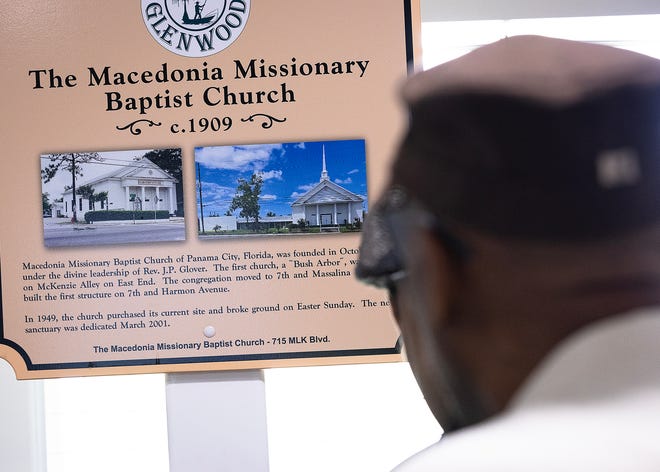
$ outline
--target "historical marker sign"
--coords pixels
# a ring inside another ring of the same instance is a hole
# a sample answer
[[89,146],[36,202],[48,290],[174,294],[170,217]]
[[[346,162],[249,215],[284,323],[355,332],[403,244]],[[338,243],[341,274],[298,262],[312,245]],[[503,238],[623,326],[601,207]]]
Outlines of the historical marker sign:
[[6,93],[1,121],[4,136],[2,186],[0,356],[10,361],[20,378],[217,369],[391,360],[400,358],[399,336],[384,294],[359,284],[353,277],[362,223],[387,177],[387,163],[405,119],[397,101],[397,89],[412,59],[414,2],[399,0],[313,2],[291,0],[284,9],[278,2],[162,0],[91,2],[65,0],[52,2],[13,2],[5,7],[1,77]]

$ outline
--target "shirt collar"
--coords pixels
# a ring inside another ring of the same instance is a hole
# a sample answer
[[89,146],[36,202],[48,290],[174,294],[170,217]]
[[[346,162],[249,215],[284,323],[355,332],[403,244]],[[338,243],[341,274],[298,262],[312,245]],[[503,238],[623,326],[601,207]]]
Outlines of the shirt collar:
[[576,332],[560,344],[533,373],[511,402],[510,409],[521,409],[548,404],[594,402],[600,398],[604,400],[646,388],[660,389],[660,306],[638,309],[596,322]]

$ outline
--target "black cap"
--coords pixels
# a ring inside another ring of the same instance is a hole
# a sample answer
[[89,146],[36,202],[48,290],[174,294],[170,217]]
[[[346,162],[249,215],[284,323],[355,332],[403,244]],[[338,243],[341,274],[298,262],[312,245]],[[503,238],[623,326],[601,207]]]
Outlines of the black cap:
[[441,218],[501,236],[538,240],[577,240],[606,237],[660,220],[660,61],[643,55],[611,47],[535,36],[518,36],[502,40],[412,77],[403,88],[403,95],[411,114],[411,122],[394,164],[392,182],[404,187],[431,211]]

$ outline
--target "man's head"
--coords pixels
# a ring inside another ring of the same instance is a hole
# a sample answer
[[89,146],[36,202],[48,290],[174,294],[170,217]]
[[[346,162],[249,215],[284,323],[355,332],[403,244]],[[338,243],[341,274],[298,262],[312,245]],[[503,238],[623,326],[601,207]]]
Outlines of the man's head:
[[390,188],[366,219],[358,277],[390,289],[411,364],[430,406],[446,431],[477,422],[502,409],[542,357],[565,337],[586,324],[634,307],[660,302],[660,61],[618,49],[539,37],[517,37],[501,41],[411,78],[403,91],[412,119],[394,164]]

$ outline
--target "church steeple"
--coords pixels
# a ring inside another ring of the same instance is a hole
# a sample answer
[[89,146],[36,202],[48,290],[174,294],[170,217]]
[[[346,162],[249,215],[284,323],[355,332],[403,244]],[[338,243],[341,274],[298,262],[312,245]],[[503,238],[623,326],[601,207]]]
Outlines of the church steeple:
[[329,180],[328,172],[327,171],[326,167],[325,150],[325,146],[323,146],[322,157],[322,171],[320,181]]

